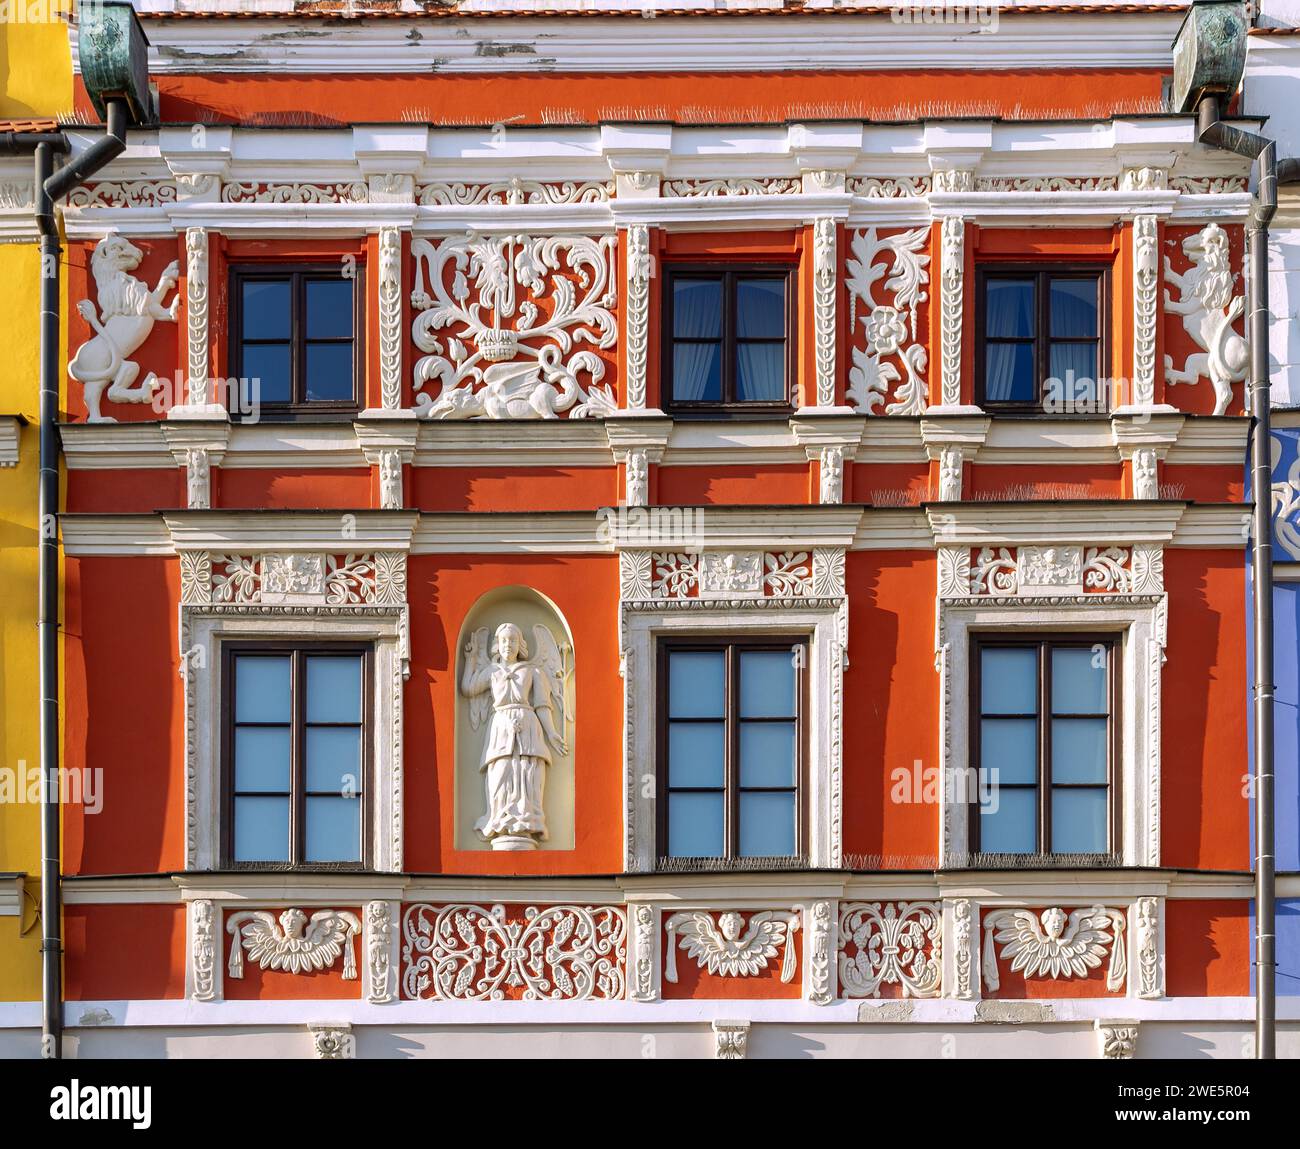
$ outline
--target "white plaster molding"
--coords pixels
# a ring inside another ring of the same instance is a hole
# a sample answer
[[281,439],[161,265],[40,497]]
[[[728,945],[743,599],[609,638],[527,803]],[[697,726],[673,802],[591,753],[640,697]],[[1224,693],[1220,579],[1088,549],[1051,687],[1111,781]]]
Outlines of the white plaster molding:
[[950,409],[962,407],[961,399],[965,260],[965,222],[960,216],[947,216],[941,222],[940,295],[941,407]]
[[817,900],[807,905],[805,910],[803,976],[803,990],[805,999],[820,1005],[828,1005],[838,997],[837,986],[838,919],[836,903],[826,900]]
[[803,907],[796,907],[790,911],[761,910],[746,916],[732,909],[716,915],[705,910],[689,910],[676,912],[665,919],[665,953],[664,980],[671,983],[678,982],[677,953],[679,948],[704,971],[720,977],[752,977],[762,973],[781,953],[779,978],[782,983],[792,982],[797,966],[798,952],[793,935],[802,928]]
[[346,1060],[355,1059],[355,1040],[349,1024],[336,1022],[325,1022],[308,1024],[308,1030],[312,1037],[314,1058],[320,1060]]
[[654,267],[649,248],[649,229],[644,225],[633,225],[626,230],[626,326],[624,403],[628,409],[644,409],[646,405],[646,379],[648,348],[649,298]]
[[899,986],[904,998],[926,998],[940,995],[943,977],[943,914],[940,906],[931,902],[841,902],[840,907],[839,932],[839,982],[845,998],[881,997],[881,985]]
[[837,445],[822,446],[819,455],[819,502],[823,504],[839,504],[843,502],[844,476],[844,448]]
[[747,1020],[715,1019],[710,1023],[714,1036],[714,1060],[747,1060],[748,1039],[752,1023]]
[[366,961],[363,973],[363,993],[368,1001],[378,1004],[398,1001],[398,975],[400,967],[399,934],[400,902],[375,900],[365,904],[364,919]]
[[813,223],[813,329],[816,403],[820,407],[834,407],[837,379],[837,319],[839,292],[837,225],[834,219],[820,216]]
[[1039,912],[1026,909],[1007,909],[987,913],[983,918],[984,944],[982,970],[986,989],[996,993],[1000,987],[999,962],[1009,962],[1011,972],[1022,972],[1026,980],[1038,978],[1085,978],[1107,958],[1106,987],[1111,993],[1123,988],[1127,980],[1127,945],[1123,935],[1127,919],[1123,911],[1098,905],[1068,912],[1056,905]]
[[629,906],[630,925],[628,962],[629,980],[628,996],[631,1001],[650,1002],[658,1000],[660,993],[659,909],[651,903],[636,903]]
[[1158,222],[1154,215],[1141,215],[1134,218],[1132,226],[1132,255],[1134,272],[1133,303],[1134,312],[1132,401],[1136,406],[1149,408],[1154,405],[1157,338],[1159,261],[1158,254]]
[[187,920],[189,940],[187,951],[187,974],[188,996],[195,1001],[218,1001],[223,997],[222,959],[223,944],[220,929],[220,910],[211,899],[196,899],[187,904]]
[[1129,934],[1131,947],[1130,966],[1134,976],[1130,984],[1130,992],[1143,999],[1161,999],[1165,993],[1165,899],[1151,896],[1137,898],[1130,908]]
[[1099,1019],[1093,1021],[1098,1041],[1098,1056],[1103,1059],[1135,1059],[1141,1024],[1137,1019]]
[[226,918],[225,931],[231,935],[226,975],[237,980],[243,977],[246,950],[249,960],[262,969],[299,974],[331,968],[342,955],[342,980],[356,980],[355,938],[361,931],[360,919],[350,911],[320,910],[309,915],[294,906],[277,915],[261,910],[241,910]]
[[381,406],[386,410],[398,410],[401,406],[403,364],[403,344],[402,321],[403,317],[402,282],[402,233],[397,227],[383,227],[379,232],[378,320],[380,371]]

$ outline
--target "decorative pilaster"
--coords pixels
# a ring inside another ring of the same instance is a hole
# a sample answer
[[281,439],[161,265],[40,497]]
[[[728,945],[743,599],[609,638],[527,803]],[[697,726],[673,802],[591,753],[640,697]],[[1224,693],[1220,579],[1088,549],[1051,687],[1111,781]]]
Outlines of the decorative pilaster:
[[976,904],[969,898],[945,899],[943,903],[943,937],[950,940],[944,945],[943,960],[943,995],[960,1000],[976,1000],[980,995],[980,959]]
[[1160,899],[1154,897],[1141,897],[1132,906],[1131,933],[1134,947],[1132,965],[1135,975],[1133,982],[1138,998],[1155,999],[1165,996],[1163,949],[1163,924]]
[[804,971],[804,997],[815,1004],[826,1005],[833,1003],[836,997],[836,969],[835,958],[838,947],[836,942],[837,922],[834,904],[828,901],[816,901],[806,908]]
[[186,267],[186,393],[184,401],[175,404],[168,410],[168,419],[224,419],[228,417],[226,409],[215,395],[210,395],[209,262],[209,241],[206,229],[192,226],[185,231]]
[[626,292],[626,372],[624,384],[625,407],[635,410],[644,410],[646,406],[646,392],[650,282],[653,270],[653,263],[649,248],[649,228],[645,225],[633,225],[627,229]]
[[201,899],[188,903],[187,910],[189,967],[188,972],[189,994],[193,1000],[206,1002],[221,1000],[222,986],[220,975],[220,944],[217,923],[219,914],[213,900]]
[[186,449],[186,473],[187,505],[189,509],[211,509],[210,459],[209,450],[204,447],[196,446]]
[[824,505],[829,504],[841,504],[843,499],[844,459],[844,447],[831,445],[820,448],[819,465],[819,502]]
[[395,926],[399,911],[398,904],[384,901],[373,901],[366,904],[364,918],[366,957],[364,990],[368,1001],[379,1004],[396,1001],[398,997],[398,938]]
[[940,287],[940,396],[943,407],[954,408],[961,406],[965,247],[965,220],[957,216],[947,216],[941,222]]
[[814,221],[813,263],[814,339],[817,407],[831,407],[835,406],[837,302],[838,295],[837,252],[837,226],[834,218],[822,217]]
[[659,999],[659,974],[658,933],[656,925],[657,909],[649,904],[635,904],[629,907],[631,926],[629,942],[628,967],[629,971],[628,992],[630,1000],[641,1002],[652,1002]]
[[1155,401],[1155,382],[1159,267],[1158,248],[1158,229],[1156,216],[1140,215],[1134,219],[1132,227],[1132,250],[1134,273],[1134,358],[1131,402],[1137,407],[1151,407]]
[[402,363],[402,273],[401,268],[402,236],[399,228],[385,227],[379,231],[379,330],[381,405],[384,410],[398,410],[401,406]]

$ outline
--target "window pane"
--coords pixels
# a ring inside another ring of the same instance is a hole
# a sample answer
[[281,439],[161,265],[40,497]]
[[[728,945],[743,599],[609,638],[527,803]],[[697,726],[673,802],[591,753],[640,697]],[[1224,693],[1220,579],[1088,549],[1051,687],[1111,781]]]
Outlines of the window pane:
[[249,381],[247,396],[250,405],[253,400],[262,403],[288,403],[291,398],[291,351],[288,344],[272,344],[268,345],[244,345],[241,377]]
[[1052,710],[1056,713],[1091,714],[1105,714],[1109,712],[1107,693],[1108,678],[1107,671],[1108,653],[1106,648],[1080,647],[1076,648],[1057,648],[1052,650]]
[[288,340],[290,336],[291,316],[290,285],[287,279],[277,280],[245,280],[241,281],[242,301],[242,338],[260,340]]
[[984,853],[1032,853],[1036,851],[1037,789],[1015,790],[1000,789],[993,792],[993,801],[980,811],[980,851]]
[[255,791],[288,793],[290,789],[290,729],[286,727],[238,727],[234,733],[234,789],[240,792]]
[[685,652],[675,651],[669,654],[669,716],[677,718],[686,717],[722,717],[724,713],[724,691],[725,683],[724,654],[719,651]]
[[1052,793],[1052,853],[1104,853],[1107,849],[1107,792],[1105,788],[1075,790],[1057,790]]
[[980,766],[990,786],[993,782],[1009,784],[1034,784],[1037,779],[1037,721],[1033,719],[1003,719],[981,718],[980,731],[981,735]]
[[1005,344],[989,343],[986,348],[986,362],[985,395],[987,400],[994,402],[1034,402],[1036,395],[1036,385],[1032,347],[1027,344]]
[[289,799],[268,797],[235,797],[234,802],[234,860],[242,862],[289,862]]
[[1049,389],[1049,393],[1057,392],[1062,399],[1080,404],[1084,403],[1095,404],[1097,393],[1097,345],[1090,343],[1053,343],[1050,348],[1049,377],[1060,381],[1060,389]]
[[724,799],[723,794],[672,793],[668,799],[668,855],[679,857],[719,857],[723,855],[724,843],[723,819]]
[[795,785],[795,744],[796,727],[794,722],[764,722],[760,723],[742,723],[740,729],[740,784],[741,788],[758,787],[791,787]]
[[332,797],[327,798],[309,797],[306,801],[305,849],[304,860],[308,862],[339,862],[360,860],[360,815],[362,803],[356,798]]
[[723,787],[725,783],[724,726],[722,722],[712,723],[671,723],[669,727],[668,761],[669,765],[668,783],[670,787]]
[[290,721],[290,660],[288,656],[256,656],[244,655],[234,658],[236,694],[235,720],[240,723],[259,722],[277,722],[286,723]]
[[1050,333],[1051,337],[1095,338],[1098,334],[1098,281],[1094,279],[1052,279],[1050,286],[1049,302],[1050,316]]
[[306,732],[306,789],[310,792],[324,791],[356,794],[360,793],[362,785],[361,732],[359,727],[309,727]]
[[699,279],[675,278],[673,282],[673,335],[677,338],[720,338],[722,331],[722,295],[720,279]]
[[986,335],[991,338],[1028,338],[1034,336],[1034,281],[1028,280],[991,279],[986,281]]
[[720,344],[686,344],[676,343],[673,348],[672,398],[684,402],[721,402],[722,396]]
[[347,401],[353,399],[353,346],[349,343],[308,343],[306,350],[306,397],[308,401]]
[[987,714],[1037,714],[1038,665],[1037,650],[1032,648],[1012,648],[986,647],[981,650],[981,710]]
[[738,338],[783,338],[785,331],[785,279],[743,279],[736,282],[737,291],[736,332]]
[[793,855],[795,851],[795,796],[791,793],[742,793],[740,797],[739,855],[743,857],[767,856],[780,857]]
[[785,374],[786,349],[784,343],[739,343],[737,347],[736,397],[738,401],[751,402],[784,402],[787,397]]
[[794,650],[789,649],[771,651],[741,651],[740,656],[740,716],[744,718],[765,717],[792,717],[796,714]]
[[343,656],[323,656],[319,655],[306,658],[307,697],[306,722],[361,722],[361,670],[362,660],[359,655]]
[[1072,719],[1054,719],[1052,725],[1052,756],[1051,773],[1053,783],[1105,783],[1107,776],[1107,720],[1103,718],[1076,718]]
[[305,285],[306,297],[306,334],[308,339],[351,337],[353,322],[353,282],[340,277],[336,279],[308,280]]

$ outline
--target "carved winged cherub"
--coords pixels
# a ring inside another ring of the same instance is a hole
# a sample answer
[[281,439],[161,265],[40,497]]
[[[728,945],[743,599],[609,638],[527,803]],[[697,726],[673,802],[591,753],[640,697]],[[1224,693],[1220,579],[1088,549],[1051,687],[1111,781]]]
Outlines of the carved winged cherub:
[[290,908],[281,913],[278,920],[267,911],[245,911],[232,915],[227,923],[227,930],[233,937],[228,965],[229,976],[238,979],[243,977],[243,954],[247,949],[249,958],[263,969],[300,973],[331,968],[341,952],[344,956],[342,979],[353,980],[357,977],[353,940],[361,928],[358,917],[347,911],[323,910],[313,913],[309,919],[302,909]]
[[742,936],[743,919],[739,913],[729,911],[720,915],[715,926],[712,915],[703,911],[688,911],[671,915],[665,927],[668,934],[668,958],[664,976],[670,982],[677,982],[676,950],[679,946],[707,972],[724,976],[753,976],[763,971],[784,946],[781,982],[790,982],[795,968],[795,952],[789,937],[799,926],[799,912],[764,911],[752,914]]
[[480,768],[485,775],[487,812],[474,824],[477,831],[496,849],[532,849],[549,837],[543,803],[547,769],[552,763],[552,753],[568,754],[568,744],[564,735],[568,720],[565,697],[568,675],[565,658],[548,628],[540,623],[532,628],[535,652],[532,658],[520,626],[507,622],[497,626],[489,653],[487,627],[476,629],[466,647],[461,690],[468,700],[471,730],[475,731],[488,724]]
[[1120,989],[1127,973],[1122,936],[1124,917],[1119,912],[1098,905],[1085,909],[1076,909],[1067,916],[1063,909],[1052,906],[1038,915],[1029,910],[1008,910],[990,915],[985,921],[985,951],[983,962],[985,981],[990,991],[999,988],[995,942],[1002,945],[1001,959],[1011,961],[1011,972],[1023,971],[1025,978],[1042,977],[1060,978],[1085,977],[1111,953],[1106,984],[1111,991]]

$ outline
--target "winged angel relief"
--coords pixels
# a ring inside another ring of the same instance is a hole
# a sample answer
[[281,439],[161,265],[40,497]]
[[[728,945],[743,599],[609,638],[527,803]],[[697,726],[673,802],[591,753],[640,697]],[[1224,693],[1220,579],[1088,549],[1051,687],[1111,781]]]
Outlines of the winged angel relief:
[[[922,254],[930,229],[922,227],[880,238],[876,227],[853,233],[850,242],[851,257],[846,262],[851,330],[860,316],[866,335],[866,348],[853,347],[847,399],[864,414],[873,414],[882,403],[886,415],[919,415],[925,410],[929,394],[924,377],[928,359],[924,345],[917,341],[918,308],[927,298],[929,255]],[[889,304],[875,300],[876,283],[885,275],[884,290],[893,294]],[[898,384],[890,402],[886,402],[892,384]],[[890,256],[890,262],[877,262],[883,253]],[[901,383],[900,364],[907,380]]]
[[1109,953],[1110,959],[1106,979],[1106,989],[1113,992],[1123,987],[1127,971],[1123,937],[1125,918],[1120,911],[1099,906],[1074,910],[1067,915],[1062,908],[1051,907],[1038,915],[1029,910],[1004,910],[989,914],[984,918],[985,944],[982,962],[984,981],[990,992],[1000,989],[996,944],[1002,944],[1001,959],[1011,961],[1011,972],[1023,972],[1026,979],[1038,977],[1064,978],[1087,977],[1090,970],[1098,968]]
[[677,983],[676,950],[679,946],[708,973],[723,976],[754,976],[765,970],[778,953],[784,951],[780,976],[782,982],[788,983],[795,973],[796,955],[791,936],[799,929],[800,914],[797,909],[792,912],[766,911],[751,914],[746,927],[740,914],[733,911],[722,913],[715,924],[712,915],[704,911],[687,911],[674,914],[665,923],[668,941],[664,976],[668,982]]
[[570,719],[566,707],[570,670],[567,642],[562,650],[547,627],[540,624],[533,626],[534,652],[532,658],[521,628],[507,621],[496,628],[490,651],[486,626],[474,631],[466,648],[461,690],[469,701],[470,727],[475,732],[488,725],[479,769],[485,774],[487,812],[474,824],[477,831],[497,850],[530,850],[549,837],[543,803],[546,775],[554,754],[567,755],[566,727]]
[[313,913],[309,919],[302,909],[290,908],[281,913],[278,920],[267,911],[241,911],[230,916],[226,928],[232,936],[228,966],[228,974],[237,980],[243,977],[244,950],[261,969],[299,973],[330,968],[343,953],[343,980],[355,980],[357,975],[353,940],[361,929],[359,918],[349,911],[323,910]]
[[[424,354],[413,368],[417,410],[422,416],[437,419],[553,419],[566,412],[570,418],[603,417],[617,408],[609,385],[600,386],[606,363],[592,348],[606,350],[615,346],[613,239],[578,236],[534,238],[524,235],[483,236],[473,232],[436,244],[419,238],[411,244],[417,272],[411,305],[420,311],[412,327],[413,342]],[[422,389],[434,380],[441,385],[435,398]]]

